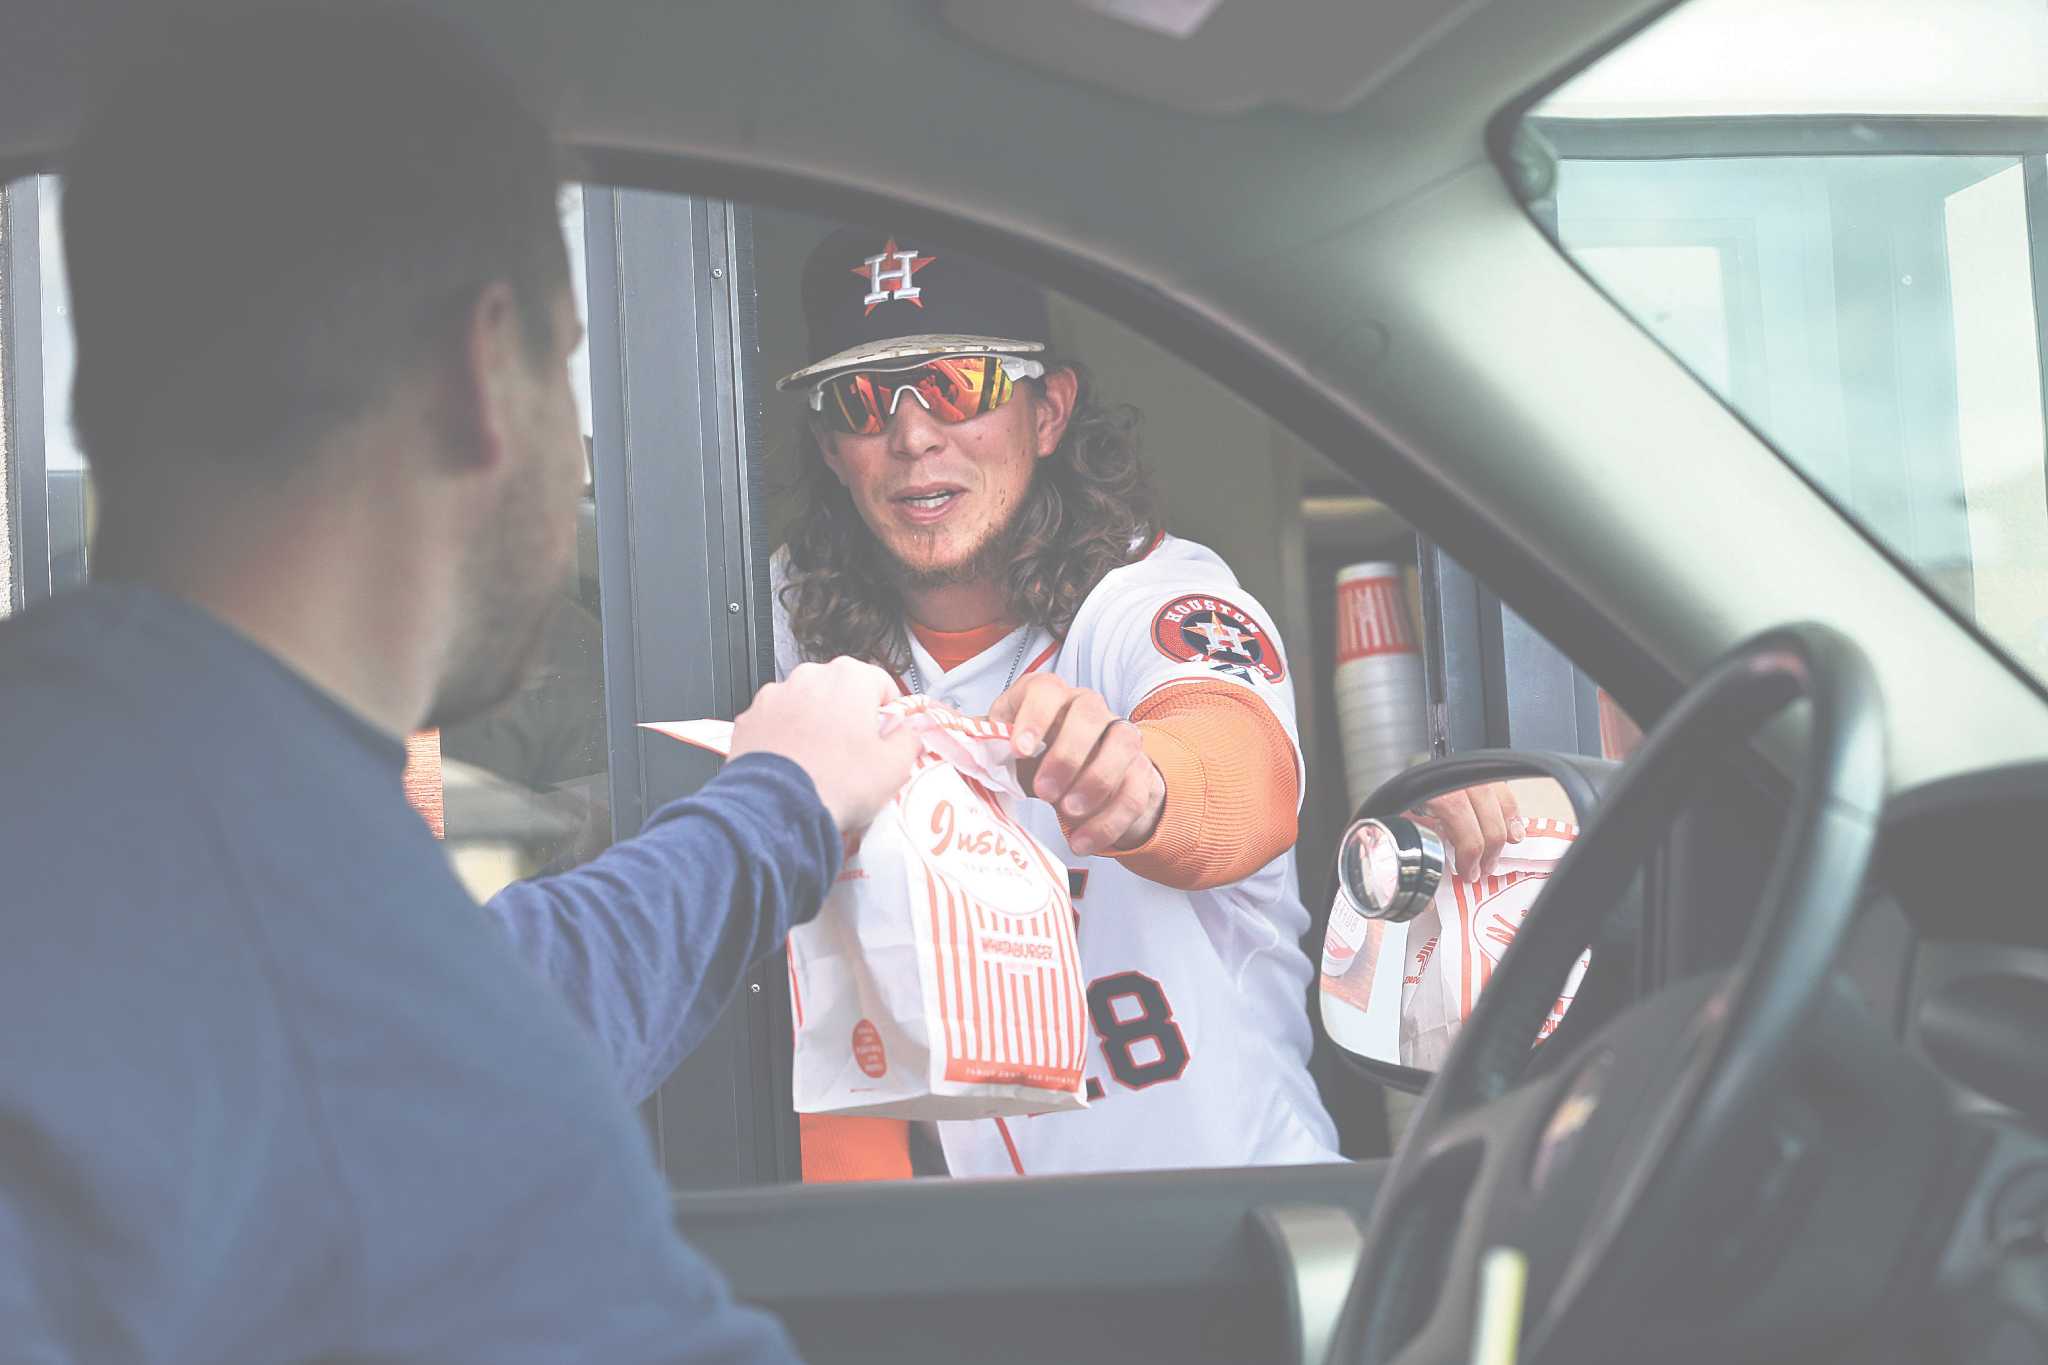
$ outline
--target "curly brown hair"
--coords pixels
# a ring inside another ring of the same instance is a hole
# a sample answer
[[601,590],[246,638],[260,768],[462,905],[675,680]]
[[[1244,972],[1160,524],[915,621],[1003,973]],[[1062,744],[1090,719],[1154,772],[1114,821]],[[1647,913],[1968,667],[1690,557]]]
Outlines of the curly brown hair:
[[[1073,414],[1054,455],[1038,462],[1034,479],[1000,549],[1012,620],[1064,636],[1088,593],[1108,572],[1142,557],[1163,529],[1139,446],[1139,414],[1133,406],[1102,403],[1084,366],[1051,355],[1043,358],[1048,373],[1069,368],[1078,380]],[[897,669],[905,666],[900,581],[887,552],[862,520],[846,489],[814,453],[801,460],[796,485],[801,509],[789,537],[781,601],[802,658],[821,660],[846,654]]]

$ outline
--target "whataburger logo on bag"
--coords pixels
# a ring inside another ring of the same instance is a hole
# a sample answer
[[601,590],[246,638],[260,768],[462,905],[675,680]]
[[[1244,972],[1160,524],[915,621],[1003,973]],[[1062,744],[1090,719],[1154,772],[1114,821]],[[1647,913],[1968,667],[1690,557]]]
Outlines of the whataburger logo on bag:
[[[948,1079],[1066,1090],[1079,1086],[1085,1046],[1085,1004],[1064,870],[1010,815],[1000,794],[952,757],[929,747],[897,803],[924,867]],[[899,704],[960,739],[1007,747],[1007,726],[960,716],[925,698]]]
[[[1012,817],[1010,803],[1026,798],[1010,767],[1008,727],[984,719],[964,717],[927,698],[911,696],[883,708],[917,730],[925,746],[911,778],[855,846],[816,920],[791,932],[789,946],[795,1045],[793,1092],[800,1113],[856,1113],[916,1119],[959,1119],[1085,1108],[1083,1071],[1088,1041],[1085,989],[1066,869]],[[700,721],[646,727],[721,753],[730,748],[730,723]]]
[[972,884],[995,911],[1014,916],[1037,914],[1045,908],[1047,893],[1034,850],[1017,832],[994,819],[987,803],[956,803],[939,784],[917,780],[937,767],[941,761],[928,757],[903,794],[906,817],[913,828],[926,823],[933,836],[925,852],[939,873]]
[[[989,1081],[1064,1091],[1080,1084],[1085,1008],[1064,871],[1013,818],[993,791],[929,751],[898,802],[924,865],[926,913],[930,912],[948,1081]],[[974,800],[953,800],[962,785]]]

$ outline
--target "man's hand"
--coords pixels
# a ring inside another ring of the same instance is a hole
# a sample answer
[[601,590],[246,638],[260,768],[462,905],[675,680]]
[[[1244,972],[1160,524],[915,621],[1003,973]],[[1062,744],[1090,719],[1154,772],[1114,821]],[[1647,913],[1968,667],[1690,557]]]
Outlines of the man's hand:
[[1456,874],[1475,884],[1493,873],[1504,845],[1521,842],[1526,828],[1512,790],[1505,782],[1461,789],[1428,801],[1417,814],[1433,825],[1451,848]]
[[779,753],[803,768],[842,833],[856,833],[864,829],[910,778],[912,766],[922,747],[916,733],[893,722],[888,732],[880,731],[879,707],[899,695],[896,684],[882,669],[843,656],[826,663],[801,663],[784,682],[765,685],[735,722],[729,758],[753,752]]
[[1139,727],[1115,715],[1101,696],[1046,673],[1028,675],[1006,691],[991,707],[989,718],[1012,726],[1019,778],[1028,792],[1054,805],[1061,816],[1070,847],[1081,857],[1112,849],[1127,850],[1139,847],[1158,825],[1166,797],[1164,778],[1143,751]]

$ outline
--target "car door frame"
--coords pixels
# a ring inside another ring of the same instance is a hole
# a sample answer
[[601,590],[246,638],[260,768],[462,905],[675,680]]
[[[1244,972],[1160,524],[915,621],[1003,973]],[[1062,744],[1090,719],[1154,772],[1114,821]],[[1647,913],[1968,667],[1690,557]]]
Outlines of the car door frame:
[[[593,457],[613,837],[630,838],[659,805],[695,790],[718,771],[716,758],[640,728],[640,721],[733,717],[773,671],[766,565],[758,519],[758,380],[753,373],[754,285],[746,209],[724,201],[590,184],[583,197]],[[786,970],[780,952],[752,967],[734,1004],[642,1108],[667,1178],[674,1189],[736,1188],[785,1182],[800,1177],[796,1118],[790,1103],[791,1031]]]

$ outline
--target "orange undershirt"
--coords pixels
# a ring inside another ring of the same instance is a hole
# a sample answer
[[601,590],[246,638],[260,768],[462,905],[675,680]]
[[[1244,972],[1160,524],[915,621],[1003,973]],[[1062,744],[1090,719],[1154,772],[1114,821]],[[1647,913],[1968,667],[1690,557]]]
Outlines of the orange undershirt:
[[911,628],[918,641],[943,671],[949,672],[993,646],[1017,628],[1007,622],[999,620],[983,626],[955,632],[944,632],[913,622]]
[[[1163,776],[1167,798],[1152,836],[1135,849],[1106,853],[1146,879],[1181,890],[1211,889],[1244,879],[1286,851],[1297,838],[1297,773],[1294,748],[1275,714],[1251,690],[1227,683],[1196,680],[1165,687],[1143,700],[1129,717],[1141,731],[1144,750]],[[907,1178],[911,1175],[907,1122],[804,1114],[800,1121],[805,1181],[814,1182]],[[945,633],[912,623],[917,639],[941,669],[949,672],[997,643],[1015,628],[1001,621],[970,630]]]

